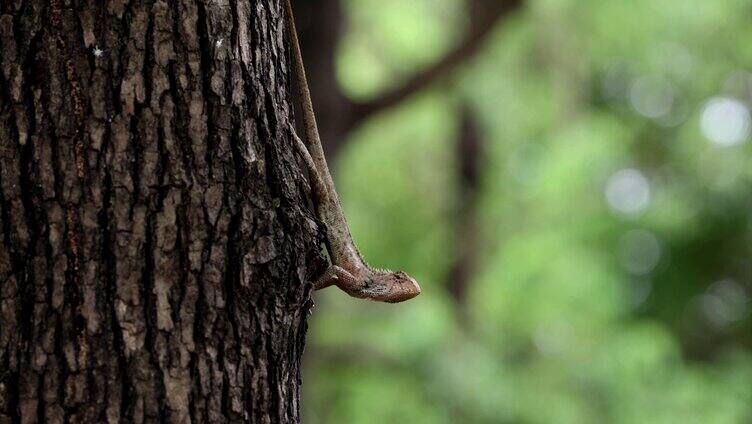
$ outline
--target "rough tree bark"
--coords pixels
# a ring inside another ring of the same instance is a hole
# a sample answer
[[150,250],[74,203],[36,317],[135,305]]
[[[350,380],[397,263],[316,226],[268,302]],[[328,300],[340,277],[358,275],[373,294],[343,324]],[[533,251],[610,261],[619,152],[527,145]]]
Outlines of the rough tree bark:
[[311,299],[305,270],[322,264],[317,242],[319,229],[312,219],[303,182],[287,132],[292,102],[287,65],[287,39],[279,0],[249,1],[8,0],[0,3],[0,422],[299,422],[300,363]]

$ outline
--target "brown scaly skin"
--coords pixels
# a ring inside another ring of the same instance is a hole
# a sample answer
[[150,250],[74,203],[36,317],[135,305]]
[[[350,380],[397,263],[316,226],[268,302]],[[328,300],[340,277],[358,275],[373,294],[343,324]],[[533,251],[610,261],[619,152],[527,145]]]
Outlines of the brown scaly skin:
[[303,143],[291,127],[291,131],[296,149],[303,158],[308,169],[312,193],[317,215],[327,228],[328,248],[332,265],[314,284],[316,290],[335,285],[353,297],[392,303],[401,302],[417,296],[421,291],[420,287],[414,279],[402,271],[379,270],[370,267],[361,256],[353,240],[326,162],[321,144],[306,78],[297,36],[290,0],[284,0],[288,27],[292,46],[293,70],[302,108],[302,115],[308,147]]

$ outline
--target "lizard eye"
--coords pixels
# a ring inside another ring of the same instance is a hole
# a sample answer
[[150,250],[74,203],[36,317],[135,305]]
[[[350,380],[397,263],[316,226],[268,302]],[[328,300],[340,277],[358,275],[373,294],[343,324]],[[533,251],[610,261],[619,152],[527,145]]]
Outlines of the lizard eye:
[[395,274],[395,278],[401,281],[408,280],[412,279],[404,272],[402,271],[398,271],[393,274]]

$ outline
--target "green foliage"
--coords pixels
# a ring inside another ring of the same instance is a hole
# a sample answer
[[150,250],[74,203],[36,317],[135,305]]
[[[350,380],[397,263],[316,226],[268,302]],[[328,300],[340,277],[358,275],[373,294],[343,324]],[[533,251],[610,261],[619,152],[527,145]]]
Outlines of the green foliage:
[[[692,1],[613,0],[534,0],[496,29],[478,56],[450,79],[368,122],[353,135],[336,166],[336,177],[354,236],[373,265],[402,268],[420,280],[425,293],[409,302],[392,306],[355,301],[332,289],[318,294],[311,331],[305,380],[307,423],[410,423],[739,423],[752,422],[752,341],[748,299],[752,293],[752,178],[749,106],[752,94],[752,0]],[[372,96],[447,52],[465,31],[462,0],[359,0],[346,3],[350,24],[339,56],[340,80],[355,98]],[[469,103],[481,125],[484,142],[478,220],[481,237],[477,271],[469,285],[465,318],[448,291],[448,272],[456,255],[456,211],[459,203],[454,144],[459,134],[459,104]],[[712,99],[721,100],[717,114],[711,114]]]

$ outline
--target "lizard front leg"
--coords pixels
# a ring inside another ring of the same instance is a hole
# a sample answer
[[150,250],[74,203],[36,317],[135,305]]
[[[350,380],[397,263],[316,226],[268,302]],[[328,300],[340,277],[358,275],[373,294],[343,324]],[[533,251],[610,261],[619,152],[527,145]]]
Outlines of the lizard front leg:
[[335,265],[331,265],[314,284],[314,289],[319,290],[328,287],[332,285],[336,285],[340,287],[353,285],[356,281],[355,277],[350,272],[339,266]]

